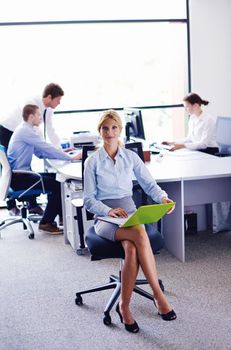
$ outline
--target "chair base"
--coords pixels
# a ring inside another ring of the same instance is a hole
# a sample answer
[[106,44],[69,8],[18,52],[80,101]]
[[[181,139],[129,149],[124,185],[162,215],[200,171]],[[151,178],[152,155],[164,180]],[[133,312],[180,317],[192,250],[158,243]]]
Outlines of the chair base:
[[[81,295],[110,289],[114,289],[114,290],[104,310],[104,314],[103,321],[105,325],[110,325],[111,323],[111,319],[110,312],[119,297],[121,289],[121,278],[120,276],[110,275],[109,279],[109,283],[107,283],[97,287],[81,291],[76,293],[76,297],[75,301],[76,305],[80,306],[83,304],[83,300]],[[134,292],[148,299],[152,300],[154,306],[154,300],[153,295],[147,292],[138,286],[141,285],[145,285],[149,283],[146,280],[142,279],[137,279],[136,282],[133,292]],[[163,281],[159,280],[160,287],[164,292],[164,287],[162,282]],[[120,274],[121,276],[121,271]]]
[[[23,223],[23,227],[29,232],[28,234],[28,238],[30,239],[34,239],[34,231],[30,221],[30,220],[29,216],[28,218],[24,218],[20,216],[11,216],[13,217],[8,217],[4,219],[0,222],[0,231],[7,227],[20,222]],[[33,218],[31,221],[34,221]]]
[[41,216],[37,214],[28,214],[28,210],[27,203],[25,202],[21,202],[23,203],[17,206],[20,210],[20,215],[14,216],[8,216],[2,220],[0,222],[0,238],[1,236],[1,230],[2,230],[8,226],[21,222],[23,223],[23,229],[28,231],[29,232],[28,237],[30,239],[34,239],[34,234],[35,236],[34,230],[31,224],[31,222],[32,222],[36,223],[42,219],[42,216]]
[[76,254],[80,256],[87,255],[89,255],[90,254],[87,246],[83,247],[85,248],[81,247],[77,248],[76,250]]

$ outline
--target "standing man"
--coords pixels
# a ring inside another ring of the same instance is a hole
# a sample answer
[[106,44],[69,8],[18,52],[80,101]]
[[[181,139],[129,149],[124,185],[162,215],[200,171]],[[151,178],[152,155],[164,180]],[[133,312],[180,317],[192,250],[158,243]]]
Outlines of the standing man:
[[[62,96],[64,95],[64,91],[58,84],[50,83],[45,88],[41,97],[38,96],[30,99],[29,103],[34,104],[38,106],[42,117],[42,121],[40,129],[38,130],[45,140],[53,144],[56,148],[60,148],[60,140],[53,126],[53,110],[60,104]],[[4,119],[1,123],[0,128],[0,143],[7,148],[11,137],[13,133],[17,126],[21,123],[22,119],[22,109],[23,108],[19,107],[11,112],[8,117]],[[30,213],[42,215],[43,211],[41,207],[37,205],[36,200],[32,198],[29,203],[29,211]],[[18,209],[16,208],[16,204],[14,200],[7,201],[7,207],[12,215],[18,214]]]
[[[37,105],[39,107],[41,115],[43,118],[41,125],[41,131],[45,139],[50,141],[56,148],[60,147],[60,140],[57,134],[54,129],[53,124],[53,110],[60,104],[62,96],[64,95],[64,91],[58,84],[50,83],[45,87],[43,92],[42,97],[37,96],[29,100],[28,103]],[[8,117],[4,119],[1,123],[0,128],[0,141],[7,149],[9,142],[10,138],[13,132],[16,128],[21,122],[22,111],[22,107],[18,107],[18,108],[11,112]]]
[[[12,171],[17,170],[31,170],[31,166],[32,156],[35,155],[41,159],[55,159],[66,160],[70,161],[82,158],[80,153],[71,158],[68,154],[48,143],[39,135],[35,129],[41,122],[41,114],[38,106],[32,104],[28,104],[23,109],[23,121],[15,130],[10,140],[7,155]],[[39,225],[39,230],[52,234],[58,234],[62,233],[62,230],[53,224],[56,217],[58,215],[62,216],[60,183],[54,179],[56,174],[48,173],[41,173],[45,189],[48,193],[48,202],[41,221]],[[16,174],[12,172],[11,186],[15,191],[25,187],[25,183],[29,187],[37,182],[37,176],[33,174]],[[42,189],[42,184],[37,184],[33,189]]]

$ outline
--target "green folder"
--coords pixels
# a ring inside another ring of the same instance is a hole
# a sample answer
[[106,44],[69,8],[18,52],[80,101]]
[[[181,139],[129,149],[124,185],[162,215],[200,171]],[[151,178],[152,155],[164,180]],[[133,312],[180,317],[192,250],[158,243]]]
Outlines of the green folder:
[[156,222],[160,220],[160,218],[164,216],[176,203],[175,202],[172,202],[168,203],[156,204],[152,205],[140,206],[136,211],[127,218],[120,218],[122,217],[114,218],[109,216],[101,217],[97,217],[97,219],[108,222],[114,223],[119,225],[119,227],[129,227],[141,224],[146,224]]

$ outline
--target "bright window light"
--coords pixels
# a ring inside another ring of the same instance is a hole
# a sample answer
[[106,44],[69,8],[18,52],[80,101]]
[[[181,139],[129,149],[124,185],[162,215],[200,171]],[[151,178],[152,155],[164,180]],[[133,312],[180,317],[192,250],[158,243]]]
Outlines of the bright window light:
[[93,20],[102,19],[138,19],[156,18],[160,19],[167,18],[186,18],[186,4],[185,0],[141,0],[118,0],[114,1],[104,0],[49,0],[42,0],[38,1],[24,0],[17,1],[13,0],[6,0],[1,8],[0,17],[0,22],[46,21],[69,20]]

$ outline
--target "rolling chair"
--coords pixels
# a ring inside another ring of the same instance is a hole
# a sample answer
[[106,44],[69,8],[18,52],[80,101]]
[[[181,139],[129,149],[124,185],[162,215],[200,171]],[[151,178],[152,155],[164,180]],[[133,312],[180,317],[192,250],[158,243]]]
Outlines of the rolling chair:
[[[0,165],[1,169],[0,174],[0,200],[13,199],[17,200],[17,205],[20,210],[20,216],[9,216],[0,221],[0,235],[2,230],[8,226],[21,222],[23,223],[23,228],[28,230],[29,234],[28,235],[29,240],[34,238],[34,231],[32,226],[31,221],[36,222],[40,220],[41,216],[34,214],[27,215],[28,210],[27,203],[28,199],[32,197],[41,195],[46,193],[43,183],[43,180],[41,175],[32,171],[28,171],[20,170],[14,171],[14,173],[23,174],[28,174],[32,173],[37,175],[38,179],[33,185],[28,188],[23,188],[20,190],[14,191],[10,186],[12,173],[6,154],[6,150],[4,146],[0,144]],[[41,182],[42,190],[32,189]]]
[[[91,255],[91,261],[92,261],[110,258],[120,258],[120,267],[118,276],[112,275],[109,276],[109,282],[105,284],[95,287],[77,292],[75,300],[76,305],[81,306],[83,303],[83,299],[81,295],[110,289],[114,289],[114,290],[104,310],[103,322],[106,326],[111,324],[111,319],[110,312],[117,300],[120,294],[121,286],[121,272],[123,263],[124,255],[124,251],[121,242],[113,242],[108,240],[101,237],[96,234],[93,226],[87,230],[86,237],[86,241],[88,249]],[[164,241],[162,235],[157,231],[152,231],[149,235],[151,246],[154,254],[158,253],[162,249],[164,245]],[[140,295],[153,301],[154,300],[152,295],[138,286],[147,284],[147,281],[143,279],[138,279],[134,288],[134,292],[140,294]],[[83,165],[86,158],[88,150],[92,151],[92,146],[89,150],[85,145],[85,150],[83,150]],[[161,280],[159,280],[160,287],[164,292],[164,286]],[[88,216],[91,220],[93,216],[90,212]],[[81,207],[81,216],[82,214],[82,205]]]
[[[147,196],[139,184],[138,181],[134,180],[133,181],[133,198],[136,203],[136,201],[135,196],[140,195],[141,195],[141,201],[140,205],[142,204],[146,204],[147,202]],[[130,142],[125,144],[125,148],[130,150],[133,151],[138,154],[138,155],[144,163],[144,157],[142,143],[140,142]]]

